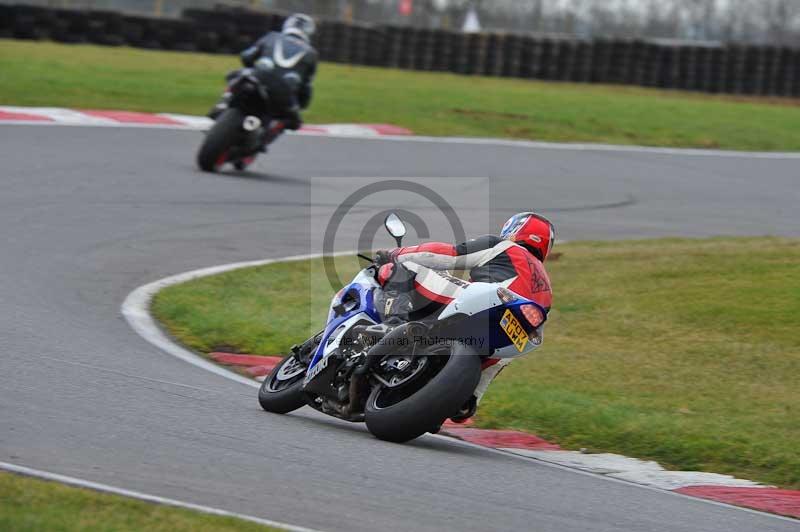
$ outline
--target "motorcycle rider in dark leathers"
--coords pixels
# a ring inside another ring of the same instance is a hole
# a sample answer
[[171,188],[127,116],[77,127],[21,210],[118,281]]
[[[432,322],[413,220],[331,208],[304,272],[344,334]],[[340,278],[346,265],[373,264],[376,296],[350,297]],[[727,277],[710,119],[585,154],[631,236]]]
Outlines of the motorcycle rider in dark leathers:
[[[242,63],[248,68],[259,67],[262,72],[269,72],[269,76],[263,77],[269,94],[273,114],[272,118],[282,121],[286,129],[297,130],[302,124],[299,110],[308,108],[312,97],[312,85],[318,62],[318,53],[310,43],[316,27],[312,18],[303,14],[293,14],[286,18],[281,32],[269,32],[240,54]],[[226,92],[221,99],[209,113],[209,117],[215,119],[227,108],[230,95]],[[238,77],[242,70],[229,73],[226,79],[230,82]]]

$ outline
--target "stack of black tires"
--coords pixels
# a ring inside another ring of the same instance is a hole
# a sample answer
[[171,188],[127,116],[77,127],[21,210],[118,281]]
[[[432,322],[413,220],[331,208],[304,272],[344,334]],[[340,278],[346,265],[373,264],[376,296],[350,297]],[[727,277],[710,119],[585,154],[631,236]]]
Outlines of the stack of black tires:
[[[576,40],[543,36],[494,33],[467,34],[437,30],[422,30],[406,26],[360,25],[321,20],[315,43],[323,60],[342,63],[421,70],[446,71],[469,75],[482,75],[597,83],[612,83],[708,92],[800,97],[800,50],[767,46],[706,44],[614,39]],[[60,9],[25,5],[0,4],[0,38],[51,40],[67,43],[89,43],[111,46],[125,45],[144,48],[229,54],[240,52],[267,31],[281,28],[283,15],[227,7],[185,10],[180,19],[133,16],[110,11]]]

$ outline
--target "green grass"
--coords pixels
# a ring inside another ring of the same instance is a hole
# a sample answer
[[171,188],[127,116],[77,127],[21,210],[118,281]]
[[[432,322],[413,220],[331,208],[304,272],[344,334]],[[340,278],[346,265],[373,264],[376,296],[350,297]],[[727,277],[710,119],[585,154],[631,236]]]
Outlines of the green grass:
[[[541,350],[514,363],[493,385],[477,416],[478,426],[529,430],[571,448],[616,452],[659,461],[667,467],[727,473],[788,487],[800,488],[800,385],[800,330],[800,241],[774,238],[740,239],[724,238],[703,240],[657,240],[617,243],[571,243],[558,247],[563,256],[549,264],[556,299]],[[179,340],[203,353],[221,348],[242,352],[269,354],[282,353],[323,324],[331,289],[324,287],[318,261],[280,264],[231,272],[167,288],[155,297],[154,313]]]
[[[345,66],[326,63],[321,66],[316,86],[316,98],[306,118],[310,122],[386,122],[408,127],[418,134],[520,138],[553,141],[573,141],[709,148],[768,150],[800,150],[800,109],[795,101],[747,99],[628,87],[544,82]],[[150,51],[131,49],[5,40],[0,41],[0,104],[102,108],[204,114],[220,94],[224,73],[238,66],[235,56]]]
[[7,473],[0,473],[0,530],[7,532],[38,531],[46,530],[56,532],[107,531],[122,532],[126,531],[173,532],[187,531],[200,532],[235,531],[239,532],[279,530],[234,518],[214,516],[188,510],[153,504],[119,496],[112,495]]

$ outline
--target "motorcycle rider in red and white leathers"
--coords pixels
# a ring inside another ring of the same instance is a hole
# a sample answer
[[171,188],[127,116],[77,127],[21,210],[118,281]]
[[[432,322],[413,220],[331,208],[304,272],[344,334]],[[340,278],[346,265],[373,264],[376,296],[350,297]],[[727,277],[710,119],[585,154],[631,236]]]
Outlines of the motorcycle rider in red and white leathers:
[[[474,239],[458,245],[437,242],[379,251],[378,261],[387,264],[381,272],[389,272],[388,266],[393,263],[410,266],[415,264],[435,270],[469,271],[470,281],[477,282],[498,283],[519,295],[537,303],[548,311],[552,305],[552,294],[550,281],[543,264],[552,248],[555,237],[554,228],[549,220],[533,212],[518,213],[508,220],[501,230],[500,236],[488,235]],[[511,359],[490,358],[483,363],[481,378],[473,396],[451,420],[458,422],[464,422],[475,414],[477,406],[492,380],[509,363]],[[448,296],[441,293],[441,283],[418,278],[413,282],[416,291],[427,299],[446,303]],[[535,344],[541,344],[543,324],[536,332]]]

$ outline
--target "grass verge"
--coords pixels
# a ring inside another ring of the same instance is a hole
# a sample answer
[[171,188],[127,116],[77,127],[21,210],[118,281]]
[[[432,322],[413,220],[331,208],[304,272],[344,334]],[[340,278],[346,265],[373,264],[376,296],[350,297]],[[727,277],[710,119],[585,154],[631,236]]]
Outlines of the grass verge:
[[[578,141],[663,146],[757,150],[800,150],[800,109],[796,101],[775,99],[765,100],[628,87],[545,82],[346,66],[326,63],[321,66],[316,86],[316,99],[306,117],[309,122],[385,122],[407,127],[419,134],[430,135],[499,137],[572,142]],[[8,40],[0,40],[0,105],[58,106],[204,114],[221,92],[225,72],[238,67],[236,57],[228,56]]]
[[[607,243],[569,243],[558,248],[563,255],[549,266],[556,297],[543,349],[516,362],[491,386],[476,419],[480,427],[526,429],[571,448],[613,452],[654,460],[673,468],[728,473],[786,487],[800,488],[800,406],[800,336],[797,326],[800,304],[800,241],[774,238],[723,238],[703,240],[674,239]],[[154,300],[153,312],[176,338],[202,353],[220,349],[263,354],[281,353],[323,325],[331,290],[325,289],[319,260],[271,265],[216,275],[165,289]]]
[[233,518],[210,515],[188,510],[149,503],[137,500],[8,473],[0,472],[0,530],[8,532],[44,530],[69,532],[90,530],[99,532],[106,531],[122,532],[129,531],[175,532],[186,531],[198,532],[235,531],[239,532],[280,530]]

